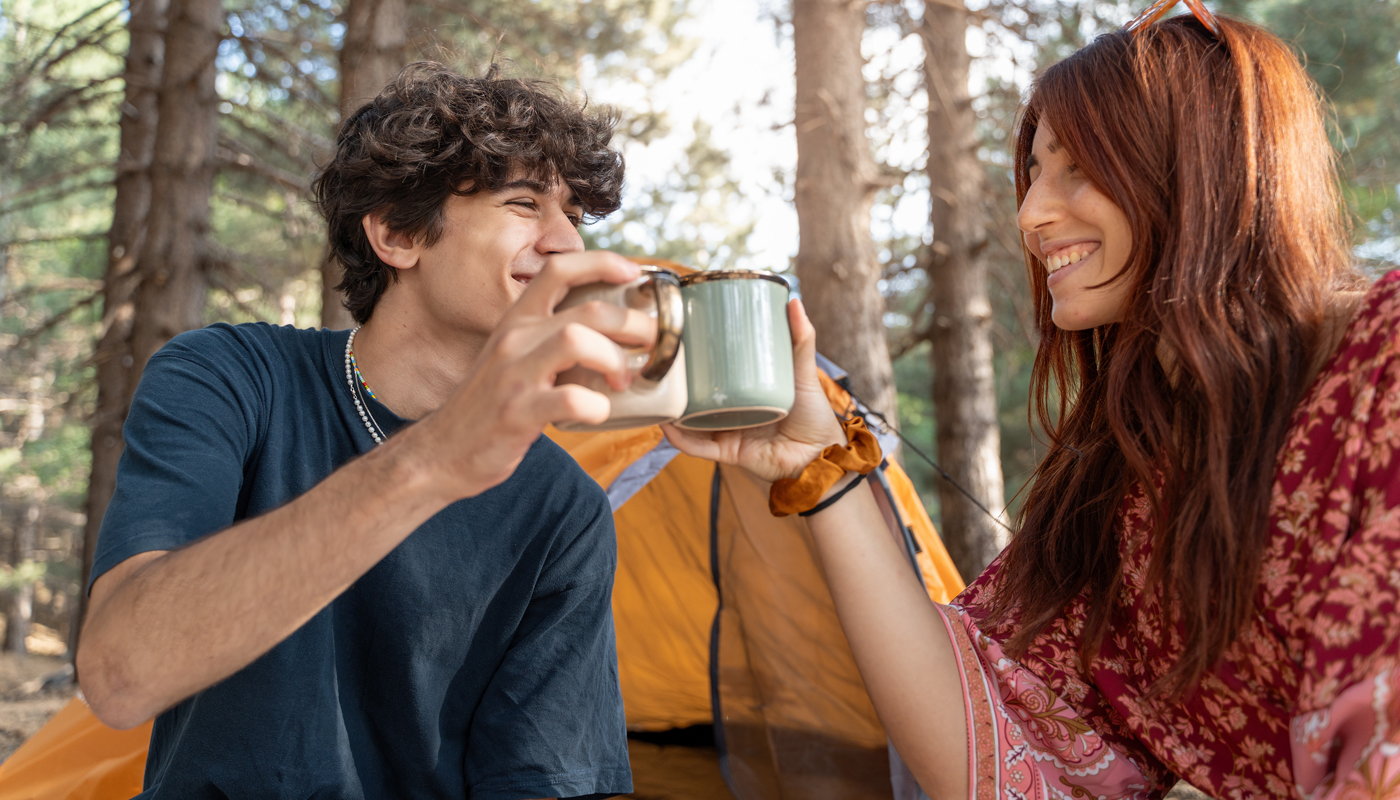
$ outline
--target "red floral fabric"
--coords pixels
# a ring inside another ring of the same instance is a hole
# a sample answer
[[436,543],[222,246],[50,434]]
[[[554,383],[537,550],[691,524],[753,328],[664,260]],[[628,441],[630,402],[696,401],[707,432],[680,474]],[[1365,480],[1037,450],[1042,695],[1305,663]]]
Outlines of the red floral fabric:
[[[1019,662],[1140,771],[1160,795],[1180,776],[1216,798],[1297,797],[1400,797],[1400,535],[1400,273],[1393,272],[1372,286],[1338,349],[1298,407],[1278,463],[1271,512],[1271,538],[1258,589],[1255,617],[1218,667],[1184,701],[1148,700],[1145,692],[1176,661],[1180,638],[1165,620],[1161,592],[1144,587],[1152,540],[1147,503],[1140,489],[1125,498],[1119,526],[1126,583],[1102,647],[1085,672],[1077,655],[1086,613],[1085,596],[1072,601],[1062,618],[1042,633]],[[995,563],[953,603],[967,610],[992,640],[1005,641],[1011,633],[985,621]]]

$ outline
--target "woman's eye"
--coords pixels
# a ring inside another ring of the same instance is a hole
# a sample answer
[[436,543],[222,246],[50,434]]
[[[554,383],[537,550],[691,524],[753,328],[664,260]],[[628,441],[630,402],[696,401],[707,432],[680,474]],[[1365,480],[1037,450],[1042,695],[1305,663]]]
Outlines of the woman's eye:
[[568,218],[571,224],[576,228],[581,226],[583,222],[580,216],[574,215],[568,215]]

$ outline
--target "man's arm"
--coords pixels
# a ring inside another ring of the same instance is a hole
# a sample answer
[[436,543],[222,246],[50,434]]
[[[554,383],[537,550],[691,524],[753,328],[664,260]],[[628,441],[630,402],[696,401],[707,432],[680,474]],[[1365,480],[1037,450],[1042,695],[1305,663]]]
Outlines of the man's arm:
[[600,280],[625,281],[637,276],[636,266],[612,254],[592,252],[555,257],[506,316],[467,379],[442,408],[363,457],[348,464],[288,505],[177,550],[148,552],[124,560],[93,583],[89,613],[76,658],[87,701],[101,721],[118,728],[134,727],[183,699],[235,673],[297,630],[423,523],[451,502],[480,493],[508,479],[547,423],[564,420],[603,422],[609,411],[605,396],[573,385],[554,386],[555,374],[578,364],[605,374],[618,386],[629,377],[622,353],[608,338],[627,343],[648,342],[655,324],[638,312],[593,303],[555,316],[552,311],[570,287]]

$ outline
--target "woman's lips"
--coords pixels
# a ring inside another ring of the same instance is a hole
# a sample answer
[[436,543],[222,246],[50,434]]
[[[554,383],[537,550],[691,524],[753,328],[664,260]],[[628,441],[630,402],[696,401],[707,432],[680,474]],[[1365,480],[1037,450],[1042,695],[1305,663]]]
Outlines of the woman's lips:
[[1079,263],[1100,248],[1100,242],[1082,242],[1064,246],[1056,247],[1047,252],[1044,262],[1047,273],[1052,274],[1066,267]]

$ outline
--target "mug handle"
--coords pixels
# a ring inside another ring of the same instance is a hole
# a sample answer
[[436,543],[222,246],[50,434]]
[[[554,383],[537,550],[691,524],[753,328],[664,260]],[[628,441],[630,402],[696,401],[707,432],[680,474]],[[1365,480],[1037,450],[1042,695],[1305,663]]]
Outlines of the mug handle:
[[659,381],[667,374],[679,352],[684,321],[684,308],[678,278],[671,272],[664,270],[646,270],[647,280],[641,286],[650,286],[657,305],[657,339],[647,363],[640,371],[640,376],[651,381]]

